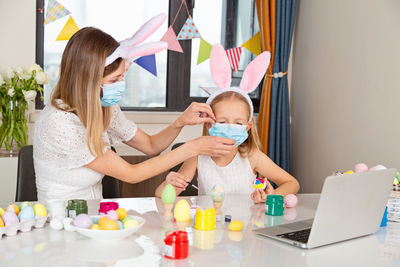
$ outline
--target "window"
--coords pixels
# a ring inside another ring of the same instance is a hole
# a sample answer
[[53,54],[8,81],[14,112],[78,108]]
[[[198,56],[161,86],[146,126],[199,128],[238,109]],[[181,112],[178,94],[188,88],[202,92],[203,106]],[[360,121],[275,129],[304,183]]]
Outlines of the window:
[[[157,78],[136,64],[132,64],[126,77],[127,85],[127,90],[120,104],[123,110],[174,111],[182,111],[193,101],[205,102],[207,96],[199,86],[215,86],[211,78],[208,60],[198,65],[197,60],[200,38],[192,41],[180,41],[184,53],[179,53],[172,51],[166,51],[156,54]],[[91,26],[97,27],[110,34],[117,40],[121,40],[129,36],[140,27],[142,23],[154,15],[162,12],[168,14],[168,21],[150,37],[145,42],[160,40],[172,21],[181,3],[181,0],[172,0],[168,1],[150,0],[135,1],[129,0],[57,0],[70,11],[72,17],[80,28]],[[254,0],[247,1],[231,0],[203,0],[199,1],[187,0],[189,9],[202,37],[211,44],[220,43],[227,49],[239,46],[254,35],[258,29]],[[41,108],[47,103],[52,90],[57,82],[61,57],[67,41],[54,41],[70,16],[66,16],[43,27],[44,13],[37,12],[37,62],[44,67],[45,71],[51,74],[52,80],[45,88],[45,98],[44,103],[37,101],[37,108]],[[240,68],[237,73],[233,72],[233,78],[232,85],[238,85],[244,68],[254,56],[246,49],[242,49]],[[182,8],[174,25],[174,30],[177,34],[187,17],[184,7]],[[254,92],[253,98],[256,109],[258,108],[258,92]],[[44,0],[37,0],[38,9],[43,7]]]

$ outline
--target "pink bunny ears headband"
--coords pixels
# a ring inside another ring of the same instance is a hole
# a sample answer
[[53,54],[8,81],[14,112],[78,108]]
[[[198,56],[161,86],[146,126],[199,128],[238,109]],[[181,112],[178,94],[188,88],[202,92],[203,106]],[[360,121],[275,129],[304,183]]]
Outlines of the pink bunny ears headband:
[[211,104],[215,97],[225,92],[231,91],[241,94],[248,102],[250,109],[249,123],[252,120],[254,109],[252,102],[248,94],[254,91],[264,76],[265,72],[266,72],[270,62],[270,53],[266,51],[257,56],[254,60],[249,63],[244,72],[241,80],[240,87],[230,87],[231,81],[231,72],[232,72],[228,58],[224,49],[220,44],[217,44],[212,47],[210,58],[210,69],[212,77],[215,83],[220,88],[213,92],[207,91],[211,94],[205,103]]
[[107,66],[113,62],[120,57],[126,59],[132,59],[137,57],[149,55],[154,54],[163,50],[167,48],[168,44],[162,41],[146,43],[147,44],[137,45],[146,39],[153,33],[162,25],[166,18],[165,14],[161,13],[147,21],[133,36],[120,42],[119,46],[111,55],[106,58],[105,66]]

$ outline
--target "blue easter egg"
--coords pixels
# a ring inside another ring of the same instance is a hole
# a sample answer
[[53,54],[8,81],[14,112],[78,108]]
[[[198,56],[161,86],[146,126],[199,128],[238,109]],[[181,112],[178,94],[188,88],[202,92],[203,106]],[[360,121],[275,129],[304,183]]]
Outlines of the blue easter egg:
[[98,224],[98,222],[99,218],[95,217],[92,217],[93,224]]
[[120,230],[123,230],[124,228],[124,227],[121,221],[117,220],[117,224],[118,224]]
[[35,215],[34,209],[32,208],[33,207],[28,205],[23,208],[22,209],[19,214],[18,217],[20,221],[25,221],[34,219]]

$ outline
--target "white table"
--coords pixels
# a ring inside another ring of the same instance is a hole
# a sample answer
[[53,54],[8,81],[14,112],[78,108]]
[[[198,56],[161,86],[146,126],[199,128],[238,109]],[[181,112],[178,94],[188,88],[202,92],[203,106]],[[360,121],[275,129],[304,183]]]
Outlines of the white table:
[[[36,229],[28,233],[21,233],[13,237],[4,237],[0,242],[0,266],[123,266],[194,266],[330,266],[400,266],[400,223],[389,222],[387,227],[382,227],[376,234],[336,244],[310,250],[306,250],[298,248],[254,234],[251,230],[257,227],[283,224],[313,217],[319,198],[318,194],[299,195],[299,205],[295,208],[286,210],[285,216],[275,217],[264,215],[264,204],[253,205],[248,195],[238,195],[228,196],[224,202],[222,209],[223,213],[231,215],[234,220],[239,219],[244,222],[244,229],[240,232],[232,232],[227,229],[227,225],[223,222],[219,222],[215,231],[201,231],[193,230],[189,235],[191,245],[188,258],[184,260],[168,260],[161,257],[164,233],[174,226],[162,217],[163,207],[161,199],[145,198],[116,199],[122,208],[130,209],[129,214],[141,216],[146,219],[146,223],[138,233],[122,241],[111,243],[99,243],[81,236],[75,232],[59,231],[53,230],[48,226],[43,229]],[[212,207],[212,200],[207,196],[185,198],[195,202],[199,206]],[[98,208],[99,201],[89,201],[89,213],[95,214]]]

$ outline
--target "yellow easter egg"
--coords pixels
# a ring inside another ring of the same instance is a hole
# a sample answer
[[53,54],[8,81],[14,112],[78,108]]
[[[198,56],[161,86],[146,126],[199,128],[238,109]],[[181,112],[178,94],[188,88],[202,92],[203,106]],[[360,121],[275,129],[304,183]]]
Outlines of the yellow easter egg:
[[5,212],[3,208],[0,208],[0,216],[2,216],[4,212]]
[[128,229],[133,228],[139,225],[138,221],[137,221],[133,219],[131,220],[129,220],[124,223],[124,229]]
[[243,227],[243,223],[239,220],[234,220],[236,221],[232,221],[229,225],[228,228],[232,231],[241,231]]
[[0,219],[0,228],[1,228],[5,226],[3,221],[1,217]]
[[355,172],[351,170],[347,170],[349,171],[344,172],[344,174],[353,174]]
[[174,211],[174,216],[176,220],[177,221],[181,222],[185,222],[190,221],[190,206],[186,200],[180,199],[175,206]]
[[106,222],[108,218],[105,216],[103,217],[101,217],[98,221],[97,223],[101,228],[104,224],[105,225]]
[[33,208],[36,216],[37,214],[40,217],[46,217],[47,215],[47,211],[44,205],[40,203],[38,203],[33,206]]
[[127,213],[127,211],[123,208],[119,208],[115,211],[118,213],[118,220],[122,220],[126,217]]
[[99,225],[97,224],[92,224],[92,227],[91,225],[90,229],[95,230],[100,230],[101,229]]
[[[100,227],[102,231],[103,230],[119,230],[118,223],[114,220],[113,220],[106,218]],[[100,220],[99,221],[100,223]]]
[[[12,211],[17,215],[18,215],[20,211],[19,207],[15,204],[13,204],[9,205],[6,209],[6,211]],[[12,206],[14,210],[13,210],[9,207]]]

